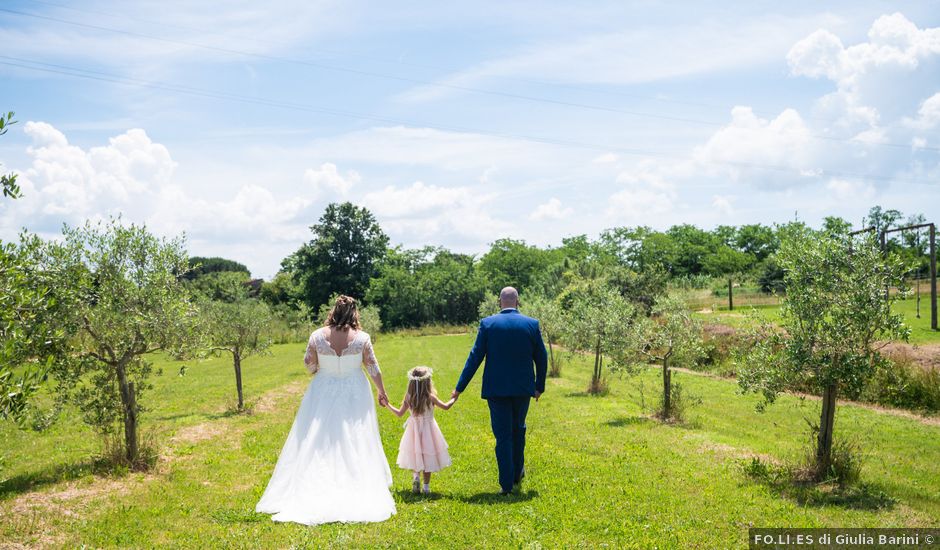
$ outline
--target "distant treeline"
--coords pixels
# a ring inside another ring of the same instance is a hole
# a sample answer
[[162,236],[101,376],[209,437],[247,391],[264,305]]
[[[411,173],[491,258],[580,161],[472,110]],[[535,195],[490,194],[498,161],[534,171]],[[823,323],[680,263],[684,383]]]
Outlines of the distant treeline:
[[[344,292],[379,308],[382,324],[387,329],[434,324],[462,324],[476,322],[482,304],[507,284],[519,288],[523,298],[536,295],[559,300],[598,279],[641,302],[658,294],[669,284],[682,285],[718,277],[749,278],[764,292],[782,291],[782,271],[777,267],[774,256],[779,247],[782,229],[799,221],[787,224],[726,226],[705,230],[689,224],[675,225],[662,232],[645,226],[611,228],[592,239],[585,234],[564,238],[559,246],[540,247],[510,238],[495,240],[486,253],[479,256],[456,253],[439,246],[410,249],[389,245],[389,239],[370,211],[349,203],[329,205],[318,223],[311,228],[314,237],[282,261],[281,271],[261,286],[260,298],[275,306],[317,312],[335,292]],[[888,249],[905,256],[913,266],[912,275],[927,271],[927,241],[924,232],[903,232],[890,235]],[[923,215],[903,216],[900,212],[875,206],[865,218],[864,225],[881,229],[923,223]],[[196,276],[222,271],[248,272],[241,264],[218,258],[199,258]],[[820,230],[833,234],[844,234],[858,228],[840,217],[826,217]]]

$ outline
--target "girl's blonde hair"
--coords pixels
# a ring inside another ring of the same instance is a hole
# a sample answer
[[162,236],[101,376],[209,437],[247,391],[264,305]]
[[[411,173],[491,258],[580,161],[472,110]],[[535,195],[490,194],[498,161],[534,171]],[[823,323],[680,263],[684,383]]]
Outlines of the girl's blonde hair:
[[336,300],[328,315],[325,325],[329,327],[344,330],[358,330],[360,327],[360,317],[357,306],[357,302],[354,298],[344,295],[340,295]]
[[437,395],[431,377],[434,371],[430,368],[425,366],[418,366],[411,369],[408,373],[409,382],[405,397],[414,414],[420,414],[434,407],[432,397]]

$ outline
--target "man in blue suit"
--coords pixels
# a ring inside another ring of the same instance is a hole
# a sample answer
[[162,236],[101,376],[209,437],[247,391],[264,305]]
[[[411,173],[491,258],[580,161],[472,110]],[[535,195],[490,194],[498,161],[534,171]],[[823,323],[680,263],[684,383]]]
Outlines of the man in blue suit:
[[482,397],[488,401],[492,430],[496,440],[495,452],[498,465],[501,494],[508,495],[524,476],[524,453],[527,411],[532,397],[537,400],[545,390],[547,356],[538,321],[518,313],[518,291],[511,287],[505,287],[499,295],[500,313],[484,318],[480,324],[477,337],[452,396],[456,398],[464,391],[485,358],[486,362],[482,384]]

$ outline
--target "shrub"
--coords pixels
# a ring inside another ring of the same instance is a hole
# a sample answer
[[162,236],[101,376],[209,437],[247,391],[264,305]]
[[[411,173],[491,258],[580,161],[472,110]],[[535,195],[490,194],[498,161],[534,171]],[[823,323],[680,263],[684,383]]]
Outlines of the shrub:
[[881,405],[902,408],[929,413],[940,412],[940,370],[927,366],[920,366],[908,351],[892,351],[889,361],[880,364],[873,376],[860,393],[859,399]]

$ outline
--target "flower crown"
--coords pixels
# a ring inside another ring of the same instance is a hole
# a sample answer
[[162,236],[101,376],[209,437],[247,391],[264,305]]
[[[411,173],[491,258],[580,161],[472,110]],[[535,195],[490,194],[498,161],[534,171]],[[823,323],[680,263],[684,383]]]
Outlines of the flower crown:
[[[430,380],[434,371],[429,367],[419,366],[409,370],[408,375],[408,379],[412,381],[417,381]],[[414,372],[418,369],[425,369],[425,373],[419,375]]]

